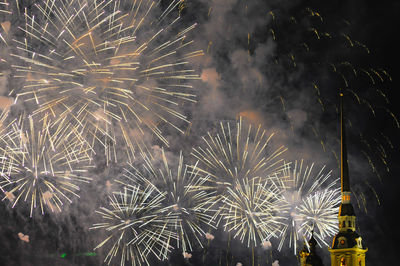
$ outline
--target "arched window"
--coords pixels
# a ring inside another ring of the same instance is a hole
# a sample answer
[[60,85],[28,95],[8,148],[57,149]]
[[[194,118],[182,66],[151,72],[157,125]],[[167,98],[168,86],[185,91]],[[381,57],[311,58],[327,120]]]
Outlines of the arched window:
[[345,222],[344,220],[342,226],[343,228],[346,227]]
[[351,221],[348,221],[348,227],[351,227]]

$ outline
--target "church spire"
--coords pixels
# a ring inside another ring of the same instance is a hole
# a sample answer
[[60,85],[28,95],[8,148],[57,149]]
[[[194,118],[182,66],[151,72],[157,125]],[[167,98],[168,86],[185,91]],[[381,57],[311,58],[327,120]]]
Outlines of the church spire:
[[349,170],[347,154],[346,135],[346,131],[344,111],[344,105],[343,100],[344,96],[341,90],[339,94],[340,98],[340,132],[341,154],[341,163],[340,167],[341,175],[341,204],[339,212],[339,216],[355,216],[353,208],[351,204],[351,196],[350,183]]
[[341,160],[340,170],[341,174],[341,190],[342,194],[341,205],[340,204],[338,219],[339,231],[335,236],[333,240],[332,246],[329,250],[331,254],[331,266],[365,266],[365,254],[367,250],[363,248],[361,241],[363,240],[356,231],[356,216],[351,201],[351,194],[348,162],[347,157],[347,150],[345,128],[345,122],[343,100],[344,96],[342,91],[340,91],[340,116]]
[[343,102],[343,95],[342,90],[339,95],[340,95],[340,123],[341,141],[340,139],[341,147],[341,185],[342,199],[342,203],[350,203],[350,193],[351,195],[350,186],[349,168],[348,166],[347,151],[345,125],[344,109]]
[[350,187],[349,172],[348,168],[347,151],[346,141],[345,126],[344,108],[343,105],[343,94],[344,93],[340,92],[340,120],[341,142],[341,189],[342,193],[345,192],[350,192]]

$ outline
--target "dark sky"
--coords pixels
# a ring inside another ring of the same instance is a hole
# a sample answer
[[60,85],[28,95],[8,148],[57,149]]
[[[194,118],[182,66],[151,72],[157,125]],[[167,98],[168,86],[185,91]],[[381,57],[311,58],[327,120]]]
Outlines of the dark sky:
[[[391,107],[395,114],[399,114],[400,109],[397,103],[399,99],[399,95],[396,91],[400,84],[397,77],[399,72],[398,59],[396,55],[395,32],[400,19],[396,14],[400,8],[399,2],[393,1],[349,1],[348,7],[340,9],[347,17],[352,18],[354,25],[354,34],[363,39],[374,52],[376,56],[374,58],[376,64],[382,65],[392,73],[393,81],[391,88]],[[398,189],[400,183],[397,177],[400,172],[399,162],[400,158],[398,145],[400,144],[398,137],[398,130],[390,129],[386,132],[388,132],[397,147],[391,152],[392,156],[391,163],[391,172],[386,175],[382,183],[376,185],[380,195],[381,205],[376,207],[372,213],[365,214],[360,212],[358,216],[363,216],[360,226],[363,230],[364,243],[368,246],[369,250],[366,263],[370,265],[393,265],[397,264],[396,253],[395,249],[399,246],[398,241],[400,234],[396,228],[398,223],[395,213],[399,202],[397,197]],[[385,120],[373,123],[373,127],[389,128],[390,121]]]
[[[398,103],[399,95],[396,91],[400,84],[396,76],[398,76],[399,68],[397,61],[395,39],[396,25],[399,25],[399,17],[395,15],[400,8],[399,3],[392,1],[385,1],[381,2],[369,1],[364,13],[360,11],[359,33],[365,36],[368,43],[377,53],[377,61],[385,66],[393,74],[392,98],[391,105],[394,111],[398,114],[400,110]],[[399,202],[397,198],[399,184],[399,180],[396,178],[400,172],[399,161],[400,159],[398,147],[392,151],[392,171],[387,176],[380,187],[382,203],[381,210],[378,210],[377,215],[371,215],[367,224],[371,229],[367,230],[368,244],[375,259],[377,265],[385,265],[396,264],[397,262],[395,249],[399,246],[398,241],[400,234],[396,228],[397,224],[395,213]],[[398,130],[390,130],[390,136],[399,146],[398,134]],[[383,127],[387,127],[388,121],[382,121],[376,126]],[[379,224],[383,230],[374,230],[373,223]],[[383,260],[380,263],[379,259]]]
[[[237,1],[221,0],[219,5],[214,5],[215,18],[207,18],[210,2],[204,0],[188,1],[188,9],[184,15],[184,22],[199,21],[199,26],[193,38],[204,51],[209,40],[213,41],[212,51],[206,57],[205,62],[195,63],[200,75],[204,69],[211,69],[219,75],[218,84],[208,81],[195,85],[209,87],[199,95],[199,106],[190,108],[194,129],[198,132],[180,144],[180,138],[173,135],[169,136],[173,145],[170,150],[174,154],[181,148],[188,154],[190,149],[215,122],[224,119],[234,119],[238,112],[250,109],[263,116],[263,122],[278,130],[288,128],[281,120],[284,115],[270,110],[280,107],[280,102],[270,99],[279,95],[279,90],[262,88],[279,84],[286,88],[295,84],[302,88],[297,79],[308,78],[307,70],[315,68],[307,66],[307,58],[304,63],[304,71],[294,72],[285,78],[278,74],[272,76],[270,67],[264,65],[262,55],[268,56],[270,45],[265,36],[270,33],[261,26],[269,25],[265,10],[277,10],[277,14],[301,16],[300,12],[307,7],[318,10],[326,21],[328,29],[341,31],[342,24],[337,22],[346,19],[352,23],[344,30],[354,39],[366,44],[372,53],[366,58],[345,54],[360,63],[384,68],[390,73],[393,81],[385,84],[390,102],[386,107],[400,117],[399,93],[395,94],[400,86],[399,76],[398,45],[395,41],[400,23],[400,2],[385,0],[377,1],[300,1],[249,1],[249,13],[241,22],[242,10],[233,9]],[[100,178],[84,190],[78,205],[76,201],[67,208],[64,215],[48,214],[31,219],[22,211],[10,208],[5,203],[0,205],[0,265],[101,265],[104,253],[92,257],[90,253],[99,240],[88,228],[94,223],[93,212],[102,204],[106,204],[104,185],[109,176],[120,173],[117,166],[109,170],[99,162],[92,174]],[[367,200],[367,212],[357,207],[359,231],[368,250],[366,265],[397,265],[397,249],[400,235],[397,216],[399,179],[400,173],[399,132],[390,116],[384,115],[369,120],[362,112],[357,113],[353,103],[347,102],[353,124],[361,126],[365,136],[373,137],[378,128],[391,140],[394,148],[387,150],[390,172],[382,171],[381,182],[370,169],[362,168],[369,163],[361,160],[361,144],[351,144],[357,134],[350,135],[350,162],[352,181],[359,192],[364,192]],[[301,123],[295,132],[299,134],[291,138],[287,136],[281,138],[294,151],[291,156],[303,156],[307,159],[313,159],[309,152],[321,147],[309,138],[311,133],[301,129],[311,125],[326,125],[326,130],[321,133],[329,145],[336,142],[328,138],[338,138],[337,123],[334,110],[323,115],[316,114],[316,109],[304,107],[305,112],[309,111],[308,118],[314,121]],[[270,254],[260,253],[260,259],[266,261],[268,256],[268,265],[278,259],[281,266],[296,266],[296,259],[290,250],[278,251],[274,249]],[[226,247],[226,235],[222,232],[215,232],[217,237],[208,251],[207,265],[218,265],[221,256],[218,252]],[[203,250],[197,250],[190,262],[184,262],[179,253],[174,251],[169,262],[164,262],[159,265],[202,265]],[[233,266],[239,261],[247,265],[250,254],[236,239],[230,247],[234,258],[229,260]],[[293,114],[308,103],[299,96],[293,96],[292,91],[285,89],[288,107],[293,104]],[[246,36],[249,31],[253,33],[251,47],[252,62],[248,65],[243,64],[242,53],[248,49]],[[316,52],[327,58],[335,58],[335,50],[326,51],[326,45],[316,47]],[[243,92],[242,87],[256,87],[258,72],[266,80],[260,88]],[[336,164],[333,155],[316,162],[334,168]],[[379,196],[379,204],[371,190],[365,187],[363,174]],[[30,235],[30,242],[26,243],[17,238],[19,232]],[[215,87],[219,94],[213,95],[215,102],[208,102]],[[229,31],[226,27],[231,22],[235,30]],[[294,33],[288,39],[302,39]],[[324,251],[326,265],[330,265],[327,259],[328,253]],[[334,174],[338,173],[338,169],[333,169]],[[286,28],[278,28],[283,33]],[[374,97],[366,93],[366,98]],[[369,150],[374,153],[374,147]],[[335,102],[335,98],[328,101]],[[65,253],[65,258],[60,257]]]

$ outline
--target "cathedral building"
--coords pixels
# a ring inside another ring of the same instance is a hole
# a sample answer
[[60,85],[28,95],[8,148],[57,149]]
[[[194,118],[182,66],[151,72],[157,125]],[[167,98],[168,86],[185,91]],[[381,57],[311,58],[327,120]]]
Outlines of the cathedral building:
[[[341,141],[341,204],[339,209],[338,220],[339,232],[334,236],[332,246],[329,250],[331,259],[331,266],[365,266],[365,255],[368,249],[363,247],[361,236],[356,231],[356,216],[351,201],[351,195],[349,171],[347,156],[347,152],[345,134],[345,125],[343,107],[343,95],[341,92],[340,97],[340,119]],[[301,266],[320,266],[319,262],[307,263],[312,259],[306,259],[310,256],[315,256],[315,247],[312,251],[310,242],[309,249],[303,249],[300,253],[300,258]],[[310,241],[314,238],[312,236]]]

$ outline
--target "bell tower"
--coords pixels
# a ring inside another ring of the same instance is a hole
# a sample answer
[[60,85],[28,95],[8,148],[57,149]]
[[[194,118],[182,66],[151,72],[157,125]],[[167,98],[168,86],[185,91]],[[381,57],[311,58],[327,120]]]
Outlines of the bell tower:
[[341,203],[338,216],[338,221],[339,231],[335,236],[333,240],[332,247],[329,251],[331,258],[331,266],[365,266],[365,254],[368,249],[362,247],[362,238],[356,231],[356,216],[351,201],[351,196],[349,172],[348,166],[345,133],[345,125],[343,107],[343,94],[341,91],[340,96],[340,119],[341,141]]

